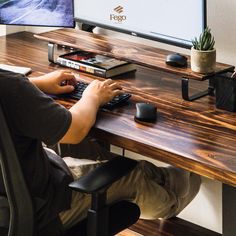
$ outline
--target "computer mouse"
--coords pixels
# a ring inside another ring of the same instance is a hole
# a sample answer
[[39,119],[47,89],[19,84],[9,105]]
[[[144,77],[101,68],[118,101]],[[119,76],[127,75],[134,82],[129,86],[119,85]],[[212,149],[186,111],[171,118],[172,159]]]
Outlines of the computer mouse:
[[136,103],[136,113],[134,119],[138,121],[149,122],[154,122],[156,120],[157,116],[157,110],[156,106],[153,105],[148,103]]
[[174,54],[169,54],[166,59],[166,64],[171,65],[169,66],[180,67],[186,67],[187,65],[187,57],[186,57],[183,55],[176,53]]

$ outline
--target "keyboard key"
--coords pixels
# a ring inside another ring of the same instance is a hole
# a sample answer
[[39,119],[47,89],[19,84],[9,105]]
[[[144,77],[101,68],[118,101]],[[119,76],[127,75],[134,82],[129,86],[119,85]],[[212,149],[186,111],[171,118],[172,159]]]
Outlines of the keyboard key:
[[[69,98],[79,100],[81,99],[83,92],[89,84],[84,82],[78,82],[78,83],[73,92],[72,93],[59,95],[59,97],[65,98]],[[103,108],[110,109],[114,108],[115,107],[120,105],[126,101],[131,97],[131,94],[125,93],[122,94],[117,96],[116,96],[109,102],[103,106]]]

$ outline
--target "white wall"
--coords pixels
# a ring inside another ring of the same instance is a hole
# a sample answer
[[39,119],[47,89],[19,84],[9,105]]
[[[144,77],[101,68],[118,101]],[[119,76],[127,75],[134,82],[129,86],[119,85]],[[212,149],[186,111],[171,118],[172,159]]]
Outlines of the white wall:
[[10,26],[0,25],[0,36],[4,36],[5,35],[14,33],[24,31],[28,31],[34,33],[40,33],[53,30],[57,29],[58,28],[46,27],[35,27],[19,26]]
[[17,32],[24,31],[25,29],[25,27],[23,26],[8,26],[0,25],[0,36],[1,36],[14,33]]
[[25,30],[28,31],[32,32],[33,33],[41,33],[49,31],[58,29],[59,28],[45,27],[25,27]]
[[[217,60],[220,62],[236,65],[236,11],[235,13],[236,5],[236,0],[208,0],[208,24],[211,28],[216,40]],[[222,187],[221,183],[204,178],[203,179],[201,190],[196,198],[179,216],[183,218],[218,232],[222,234],[222,206],[221,202],[222,198],[221,194],[222,192]],[[166,45],[148,40],[140,39],[130,36],[102,30],[98,29],[97,31],[107,34],[112,34],[112,36],[117,37],[125,38],[133,41],[137,41],[142,43],[164,48],[175,51],[189,54],[188,50]],[[4,26],[0,26],[0,35],[13,32],[17,30],[22,30],[22,28],[12,27],[7,26],[7,30]],[[24,30],[31,31],[35,33],[50,30],[50,28],[24,27]],[[125,154],[131,157],[140,158],[140,155],[137,155],[131,152],[126,151]],[[113,148],[113,150],[120,152],[118,148]]]
[[6,35],[6,26],[2,25],[0,25],[0,36]]
[[236,0],[208,0],[208,23],[211,28],[216,40],[216,45],[218,57],[218,61],[231,64],[236,66],[236,10],[235,12],[236,6]]

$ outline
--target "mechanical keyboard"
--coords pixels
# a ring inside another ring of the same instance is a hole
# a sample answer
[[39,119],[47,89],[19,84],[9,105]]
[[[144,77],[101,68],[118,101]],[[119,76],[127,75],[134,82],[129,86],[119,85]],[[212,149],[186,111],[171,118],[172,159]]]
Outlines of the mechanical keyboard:
[[[81,82],[81,81],[77,83],[77,86],[75,86],[75,90],[71,93],[59,95],[61,96],[59,97],[68,98],[79,100],[81,99],[83,92],[89,84],[84,82]],[[111,109],[115,107],[120,105],[126,101],[131,97],[131,94],[125,93],[120,94],[122,95],[118,95],[116,96],[110,101],[104,105],[103,106],[102,108]]]

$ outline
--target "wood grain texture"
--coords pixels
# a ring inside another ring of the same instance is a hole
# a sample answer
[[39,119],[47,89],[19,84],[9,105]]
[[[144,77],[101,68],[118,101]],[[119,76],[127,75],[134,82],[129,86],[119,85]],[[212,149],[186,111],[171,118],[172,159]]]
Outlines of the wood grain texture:
[[[215,98],[208,96],[193,102],[184,101],[181,97],[181,82],[176,75],[151,69],[145,68],[141,66],[137,66],[137,72],[120,76],[113,79],[119,81],[126,92],[132,93],[132,97],[126,105],[110,111],[99,111],[96,124],[91,131],[91,134],[107,142],[167,163],[172,164],[210,178],[218,180],[231,185],[236,186],[236,114],[221,110],[215,108]],[[32,68],[33,72],[30,76],[38,76],[62,67],[53,64],[49,64],[47,60],[47,43],[36,39],[29,33],[19,33],[0,38],[0,63],[7,63],[22,66],[28,66]],[[153,124],[141,124],[134,122],[135,106],[135,102],[149,102],[157,106],[158,110],[158,120]],[[190,92],[196,92],[203,89],[203,86],[207,87],[206,81],[198,81],[192,80],[190,84]],[[80,79],[88,82],[97,77],[95,77],[80,73]],[[73,105],[74,101],[61,101],[59,102],[68,108]],[[58,53],[65,53],[65,49],[59,49]],[[96,79],[104,80],[101,77]]]
[[[192,79],[201,80],[205,79],[212,75],[207,75],[195,73],[191,71],[189,63],[187,68],[177,68],[166,65],[165,61],[167,55],[173,53],[169,51],[141,44],[128,42],[128,41],[117,39],[110,37],[86,32],[72,29],[62,29],[54,31],[48,32],[35,35],[36,38],[49,42],[61,45],[65,45],[71,47],[98,53],[105,55],[114,57],[120,59],[128,60],[137,64],[164,71],[174,73],[182,77],[186,77]],[[217,63],[216,69],[216,73],[218,73],[229,69],[229,68],[233,69],[235,67],[221,63]],[[187,56],[189,62],[189,56]]]
[[127,229],[123,231],[116,235],[114,236],[145,236],[142,234],[140,234],[134,231]]
[[[139,220],[137,223],[129,228],[135,232],[137,232],[143,236],[221,236],[221,234],[215,232],[194,224],[186,221],[179,218],[171,218],[173,219],[165,220],[157,220],[153,221],[147,220]],[[128,232],[125,236],[129,236]],[[129,235],[132,236],[132,234]]]

